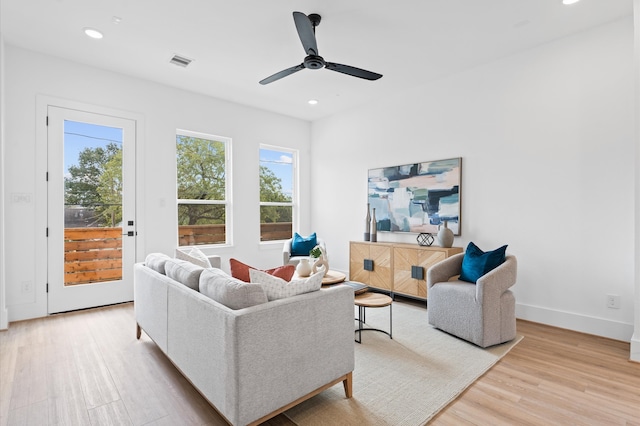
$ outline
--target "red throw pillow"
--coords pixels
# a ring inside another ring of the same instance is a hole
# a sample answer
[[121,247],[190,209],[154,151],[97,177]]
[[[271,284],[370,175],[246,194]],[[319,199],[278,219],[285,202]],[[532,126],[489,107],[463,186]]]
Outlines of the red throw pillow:
[[[258,269],[241,262],[233,258],[230,258],[230,268],[232,277],[245,282],[250,282],[249,269]],[[282,279],[289,282],[295,273],[295,265],[286,265],[262,271]]]

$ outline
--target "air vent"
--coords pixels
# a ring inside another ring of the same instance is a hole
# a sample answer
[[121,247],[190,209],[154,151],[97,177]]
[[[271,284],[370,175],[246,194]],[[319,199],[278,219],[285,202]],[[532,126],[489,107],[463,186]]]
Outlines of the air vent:
[[177,55],[173,55],[175,56],[171,58],[170,63],[182,67],[187,67],[192,61],[193,60]]

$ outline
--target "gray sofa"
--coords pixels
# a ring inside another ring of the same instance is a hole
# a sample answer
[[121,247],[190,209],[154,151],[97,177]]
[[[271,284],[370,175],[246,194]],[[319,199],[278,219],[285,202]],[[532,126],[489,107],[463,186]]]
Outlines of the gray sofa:
[[234,310],[175,280],[139,262],[134,268],[134,296],[138,338],[143,329],[181,372],[228,422],[234,425],[258,424],[342,381],[347,397],[351,397],[354,362],[353,323],[353,290],[347,286],[337,286]]

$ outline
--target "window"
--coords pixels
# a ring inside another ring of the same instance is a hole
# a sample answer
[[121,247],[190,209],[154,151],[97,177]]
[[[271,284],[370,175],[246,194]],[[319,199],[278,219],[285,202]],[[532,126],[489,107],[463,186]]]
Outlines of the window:
[[296,215],[295,208],[295,200],[297,152],[276,147],[261,145],[259,170],[260,184],[260,241],[284,240],[292,237],[293,222]]
[[227,138],[179,130],[176,136],[177,158],[177,193],[179,246],[186,246],[220,244],[229,244],[227,231],[228,225],[227,221],[229,204],[229,186],[226,178],[229,173],[231,139]]

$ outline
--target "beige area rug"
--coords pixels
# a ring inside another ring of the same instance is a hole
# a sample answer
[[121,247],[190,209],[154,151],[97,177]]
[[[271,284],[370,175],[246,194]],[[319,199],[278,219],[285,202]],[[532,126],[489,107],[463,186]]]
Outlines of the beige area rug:
[[[330,425],[423,425],[494,365],[523,338],[519,335],[514,341],[489,348],[483,349],[428,326],[426,308],[408,302],[393,302],[393,341],[385,334],[374,331],[362,332],[362,344],[355,344],[355,369],[353,375],[353,397],[347,400],[341,383],[287,411],[285,415],[299,426]],[[367,308],[366,317],[368,326],[389,330],[389,308]]]

